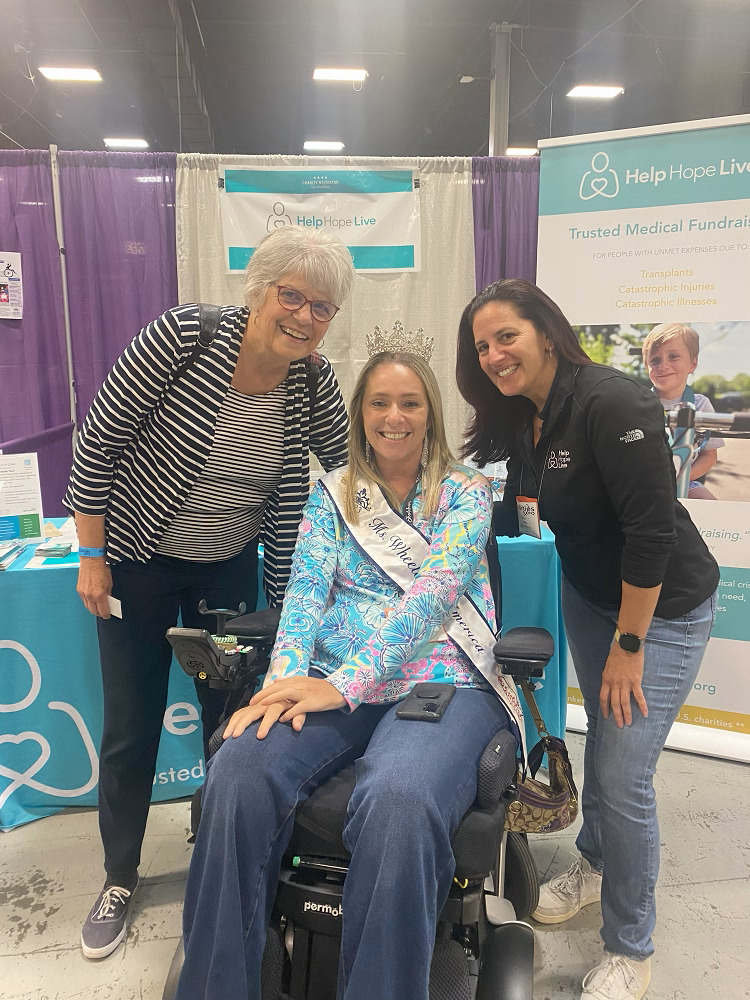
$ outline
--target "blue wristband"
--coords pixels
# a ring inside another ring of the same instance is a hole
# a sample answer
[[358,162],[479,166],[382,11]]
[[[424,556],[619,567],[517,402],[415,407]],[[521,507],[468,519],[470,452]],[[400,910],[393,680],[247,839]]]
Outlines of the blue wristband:
[[106,553],[106,549],[104,548],[85,547],[79,546],[78,553],[80,557],[95,558],[104,557]]

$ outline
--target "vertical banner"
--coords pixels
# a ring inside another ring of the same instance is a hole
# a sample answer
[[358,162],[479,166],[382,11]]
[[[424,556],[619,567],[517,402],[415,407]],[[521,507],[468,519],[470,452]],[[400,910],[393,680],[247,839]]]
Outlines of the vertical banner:
[[[674,409],[682,398],[695,403],[696,410],[729,413],[750,409],[750,115],[542,141],[537,282],[561,306],[593,360],[620,368],[657,392],[666,409]],[[750,440],[717,435],[704,438],[694,461],[697,472],[685,506],[721,567],[717,620],[693,694],[679,715],[666,745],[750,761],[750,682],[745,668],[750,650],[750,531],[746,501],[750,500]],[[571,664],[569,723],[585,728],[581,696]]]
[[224,168],[220,169],[220,205],[227,270],[234,273],[243,271],[259,240],[276,229],[285,226],[296,226],[333,233],[349,247],[357,271],[377,273],[421,270],[419,177],[416,171],[401,169],[386,170],[297,168]]

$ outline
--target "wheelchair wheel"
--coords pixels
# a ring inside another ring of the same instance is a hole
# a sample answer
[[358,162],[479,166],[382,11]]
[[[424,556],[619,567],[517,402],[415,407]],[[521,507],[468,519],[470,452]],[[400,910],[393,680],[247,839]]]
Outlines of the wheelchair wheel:
[[286,955],[281,927],[272,922],[268,930],[261,968],[261,1000],[281,1000],[282,996],[283,974]]
[[509,832],[507,837],[504,894],[512,904],[519,921],[526,920],[537,907],[540,891],[538,872],[525,834]]
[[521,922],[509,922],[491,929],[485,941],[480,969],[476,1000],[532,1000],[533,990],[534,932],[529,925]]
[[178,945],[169,968],[167,979],[162,994],[162,1000],[173,1000],[176,994],[179,979],[184,962],[184,950],[182,937],[180,937]]
[[435,944],[430,970],[429,987],[429,1000],[470,1000],[471,996],[469,969],[466,955],[462,946],[456,940],[439,938]]

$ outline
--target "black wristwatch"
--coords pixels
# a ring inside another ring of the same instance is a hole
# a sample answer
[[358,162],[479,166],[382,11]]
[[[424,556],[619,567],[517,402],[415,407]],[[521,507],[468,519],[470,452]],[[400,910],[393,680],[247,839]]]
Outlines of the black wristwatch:
[[636,653],[640,651],[643,644],[644,640],[638,636],[632,633],[621,633],[617,627],[614,633],[614,639],[623,650],[632,653]]

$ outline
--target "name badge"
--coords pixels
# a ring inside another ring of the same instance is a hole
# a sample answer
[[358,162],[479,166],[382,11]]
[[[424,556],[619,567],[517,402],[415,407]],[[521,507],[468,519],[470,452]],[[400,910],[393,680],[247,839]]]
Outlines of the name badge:
[[538,499],[519,496],[516,498],[518,522],[520,533],[541,539],[541,534]]

